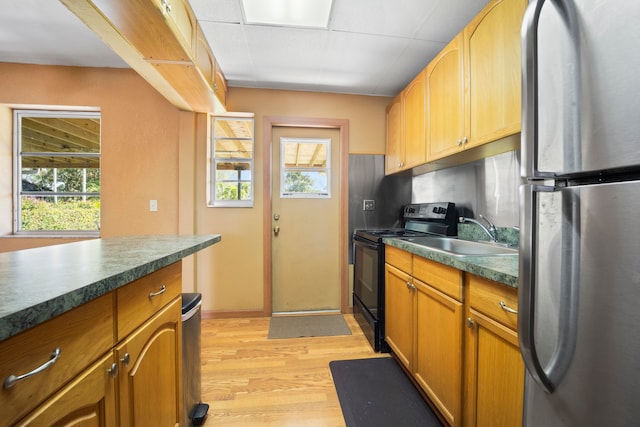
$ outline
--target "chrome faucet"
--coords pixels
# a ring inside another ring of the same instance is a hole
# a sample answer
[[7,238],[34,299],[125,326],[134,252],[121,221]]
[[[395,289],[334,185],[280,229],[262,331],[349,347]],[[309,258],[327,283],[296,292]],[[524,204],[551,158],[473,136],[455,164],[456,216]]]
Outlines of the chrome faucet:
[[483,223],[472,218],[463,217],[459,217],[459,222],[462,223],[468,222],[473,223],[477,225],[482,228],[490,238],[490,242],[494,243],[497,242],[497,229],[495,225],[487,218],[481,214],[479,214],[479,218],[483,220],[487,223],[488,227],[483,224]]

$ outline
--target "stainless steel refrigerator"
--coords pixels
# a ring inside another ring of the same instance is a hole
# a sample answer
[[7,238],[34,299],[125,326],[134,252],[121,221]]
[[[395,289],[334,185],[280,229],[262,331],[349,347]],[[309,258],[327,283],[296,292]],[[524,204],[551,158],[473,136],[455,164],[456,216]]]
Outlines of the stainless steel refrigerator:
[[521,229],[519,307],[519,332],[521,349],[526,368],[523,422],[524,426],[640,426],[640,28],[640,0],[531,0],[523,21],[523,113],[522,146]]

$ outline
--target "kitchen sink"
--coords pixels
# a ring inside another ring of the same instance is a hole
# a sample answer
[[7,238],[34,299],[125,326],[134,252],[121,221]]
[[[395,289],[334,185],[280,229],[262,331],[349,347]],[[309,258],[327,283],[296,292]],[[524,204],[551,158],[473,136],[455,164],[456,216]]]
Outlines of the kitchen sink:
[[479,242],[463,240],[453,238],[433,236],[419,236],[417,237],[406,237],[401,240],[427,247],[430,249],[443,252],[455,256],[493,256],[518,255],[518,249],[488,242]]

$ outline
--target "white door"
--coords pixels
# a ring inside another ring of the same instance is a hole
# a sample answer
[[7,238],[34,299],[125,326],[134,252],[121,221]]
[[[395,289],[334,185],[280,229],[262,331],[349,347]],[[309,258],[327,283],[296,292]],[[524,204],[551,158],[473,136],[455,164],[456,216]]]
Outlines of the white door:
[[323,129],[288,127],[273,127],[272,136],[272,312],[285,313],[330,310],[340,311],[340,280],[339,237],[340,188],[339,184],[340,134],[339,129]]

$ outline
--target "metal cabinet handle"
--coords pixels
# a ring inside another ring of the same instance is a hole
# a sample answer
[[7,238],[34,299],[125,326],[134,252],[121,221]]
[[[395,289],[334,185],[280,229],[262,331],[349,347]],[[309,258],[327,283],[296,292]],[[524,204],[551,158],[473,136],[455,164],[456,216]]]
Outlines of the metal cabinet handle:
[[113,378],[117,376],[118,370],[118,366],[116,363],[112,363],[111,367],[107,370],[109,376]]
[[518,311],[511,308],[507,306],[507,304],[503,301],[502,300],[499,302],[499,306],[505,311],[509,313],[516,314],[518,314]]
[[4,389],[8,389],[16,384],[19,381],[44,371],[53,365],[57,361],[60,356],[61,352],[61,348],[57,348],[51,353],[50,360],[46,362],[32,371],[25,374],[16,376],[14,375],[9,375],[5,380],[3,384]]
[[130,355],[129,353],[125,353],[123,357],[120,360],[120,361],[124,366],[128,366],[128,365],[130,362]]
[[166,291],[166,286],[164,285],[162,285],[159,291],[154,293],[154,292],[149,293],[148,297],[151,299],[156,296],[158,296],[165,293]]

